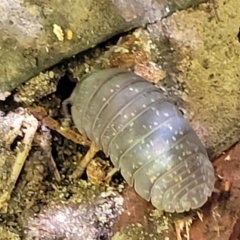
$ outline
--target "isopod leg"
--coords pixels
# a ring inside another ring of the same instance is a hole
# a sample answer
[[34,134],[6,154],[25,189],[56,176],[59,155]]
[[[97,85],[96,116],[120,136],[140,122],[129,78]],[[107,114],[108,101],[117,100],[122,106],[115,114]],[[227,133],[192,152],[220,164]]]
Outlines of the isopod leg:
[[120,170],[116,168],[114,168],[110,171],[109,171],[104,179],[106,181],[110,180],[113,175]]
[[87,153],[83,158],[78,164],[77,167],[70,177],[71,178],[75,179],[79,177],[81,177],[81,176],[89,163],[94,157],[95,155],[99,150],[99,149],[95,143],[93,142],[92,142],[89,149]]

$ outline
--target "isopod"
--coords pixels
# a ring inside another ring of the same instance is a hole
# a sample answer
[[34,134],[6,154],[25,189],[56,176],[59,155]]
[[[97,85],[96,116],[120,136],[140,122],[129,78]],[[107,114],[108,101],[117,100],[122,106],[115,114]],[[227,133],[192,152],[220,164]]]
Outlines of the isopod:
[[73,121],[80,133],[95,143],[111,160],[115,168],[119,169],[123,177],[129,185],[133,186],[136,192],[144,199],[151,202],[157,209],[169,212],[182,212],[201,207],[212,193],[215,181],[214,170],[209,158],[205,147],[189,123],[183,116],[178,107],[165,96],[156,86],[132,72],[125,70],[112,68],[103,70],[94,71],[81,79],[77,84],[70,97],[67,101],[71,103],[71,112]]

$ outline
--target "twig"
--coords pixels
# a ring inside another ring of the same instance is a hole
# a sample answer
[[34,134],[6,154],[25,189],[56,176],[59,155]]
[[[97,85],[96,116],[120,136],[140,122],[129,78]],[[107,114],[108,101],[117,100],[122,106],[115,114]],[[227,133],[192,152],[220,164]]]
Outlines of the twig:
[[77,167],[73,173],[73,174],[69,177],[74,179],[80,177],[81,177],[81,176],[89,163],[94,157],[95,155],[99,150],[99,149],[95,143],[93,141],[92,144],[91,144],[89,149],[87,153],[82,160],[78,163]]

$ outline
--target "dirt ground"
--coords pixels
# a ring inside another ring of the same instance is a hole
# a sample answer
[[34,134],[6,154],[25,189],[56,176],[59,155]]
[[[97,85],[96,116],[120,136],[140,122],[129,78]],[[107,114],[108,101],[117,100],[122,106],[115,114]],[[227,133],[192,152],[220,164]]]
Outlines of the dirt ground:
[[[20,87],[4,102],[0,102],[0,136],[0,163],[1,167],[0,174],[0,239],[50,239],[77,239],[102,240],[106,239],[121,240],[125,239],[196,240],[236,240],[240,238],[240,144],[235,145],[227,152],[228,147],[238,142],[240,130],[239,99],[240,49],[239,36],[240,16],[236,17],[240,2],[232,0],[227,2],[219,0],[212,4],[203,4],[198,8],[176,13],[164,21],[165,33],[170,42],[161,48],[150,41],[144,29],[138,29],[131,33],[117,37],[93,49],[62,63],[32,79],[26,84]],[[109,182],[103,180],[112,168],[110,160],[101,152],[93,159],[80,179],[73,179],[69,177],[74,171],[79,161],[87,152],[91,143],[86,139],[78,134],[71,121],[64,116],[61,107],[61,102],[69,96],[77,80],[93,68],[117,67],[130,68],[150,81],[184,99],[188,103],[187,110],[194,111],[186,113],[209,150],[211,156],[222,154],[217,158],[213,158],[216,176],[216,191],[209,200],[201,209],[182,214],[171,214],[159,212],[135,193],[133,188],[128,186],[117,172]],[[165,85],[167,70],[181,79],[169,87]],[[208,132],[203,131],[201,123],[212,126]],[[169,48],[167,54],[161,49]],[[198,100],[207,98],[205,103]],[[169,54],[174,49],[173,53]]]

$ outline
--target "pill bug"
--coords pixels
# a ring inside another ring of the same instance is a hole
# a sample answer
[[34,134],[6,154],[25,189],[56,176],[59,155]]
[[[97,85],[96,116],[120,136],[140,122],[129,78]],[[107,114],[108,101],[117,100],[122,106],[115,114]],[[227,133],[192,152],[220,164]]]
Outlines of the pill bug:
[[134,187],[135,191],[146,200],[151,202],[157,209],[169,212],[182,212],[201,207],[212,193],[215,180],[213,166],[209,160],[206,149],[188,122],[176,106],[155,86],[143,78],[128,70],[115,69],[98,70],[86,75],[76,86],[68,100],[71,105],[71,112],[73,121],[80,133],[96,143],[111,160],[114,166],[121,171],[122,175],[128,184]]

